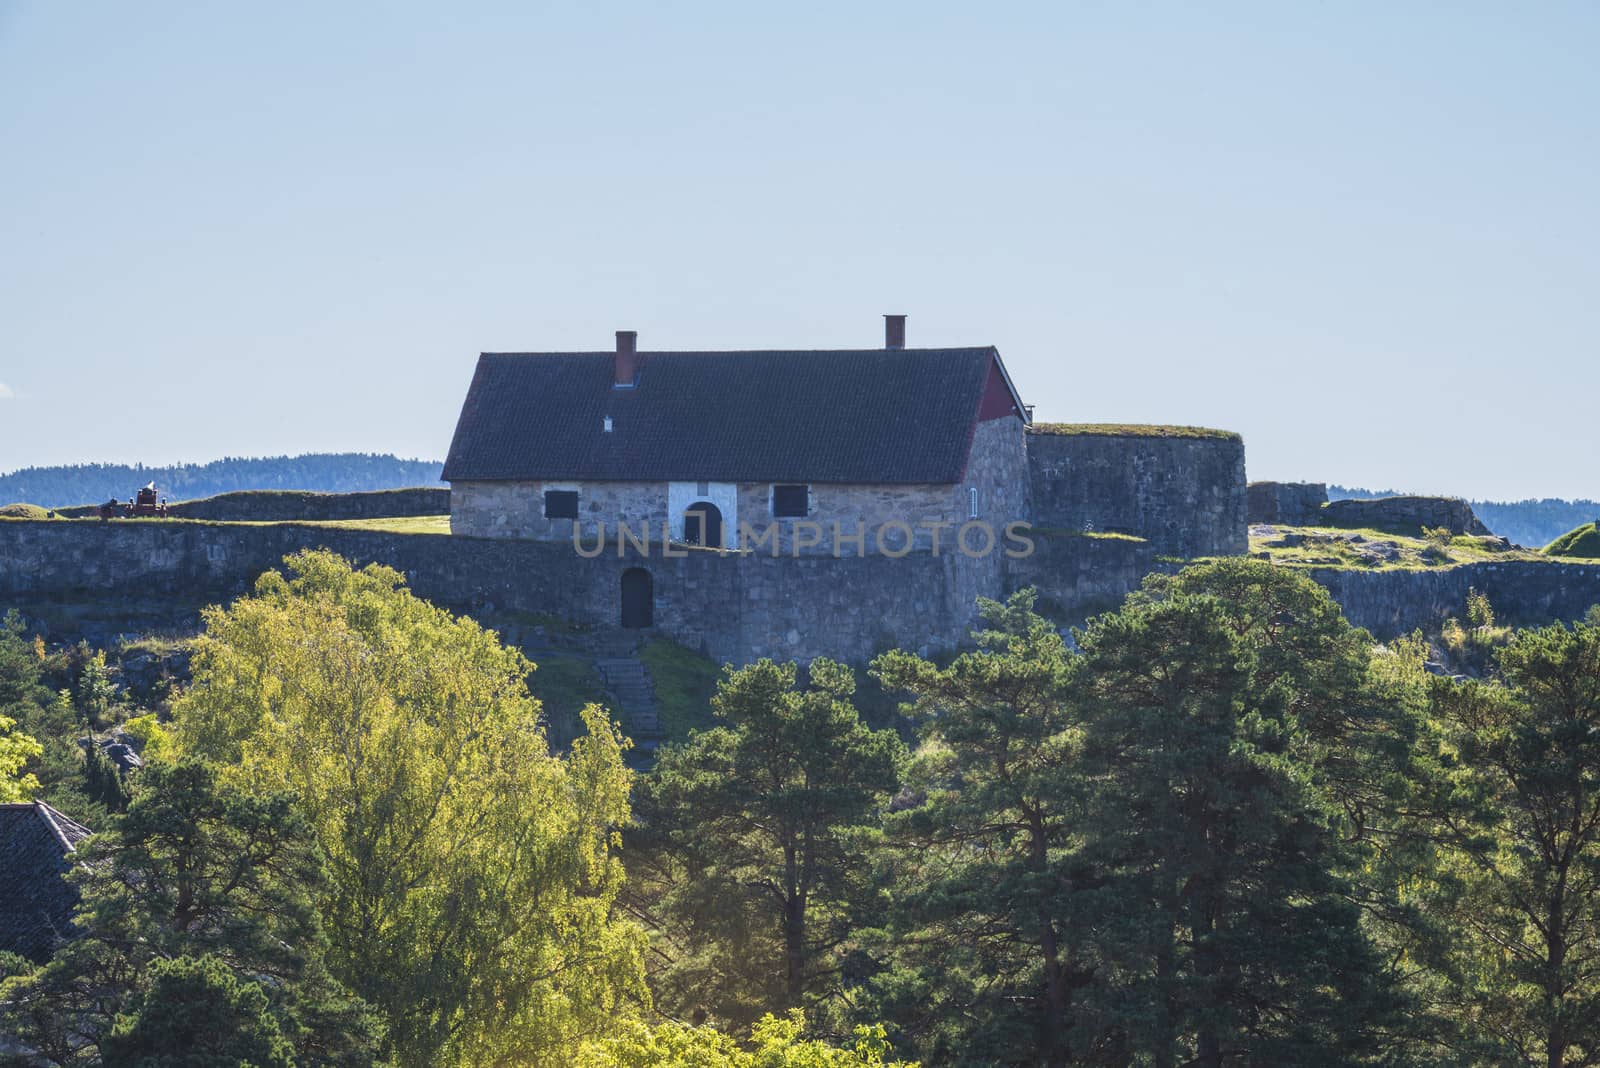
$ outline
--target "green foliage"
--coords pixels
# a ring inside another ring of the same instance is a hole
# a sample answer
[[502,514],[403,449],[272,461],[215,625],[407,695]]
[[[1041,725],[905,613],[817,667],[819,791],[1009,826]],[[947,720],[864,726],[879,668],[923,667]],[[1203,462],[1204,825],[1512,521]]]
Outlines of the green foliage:
[[91,745],[84,759],[84,782],[83,791],[88,798],[102,806],[107,812],[120,813],[126,810],[130,799],[130,790],[116,764],[97,746]]
[[5,715],[0,715],[0,804],[30,800],[40,784],[36,776],[24,770],[29,763],[42,755],[44,749],[34,738],[17,730],[16,721]]
[[691,731],[713,726],[712,698],[717,689],[721,670],[715,662],[675,642],[657,638],[646,641],[638,656],[650,673],[657,699],[659,720],[664,736],[668,741],[681,742],[689,738]]
[[111,702],[117,690],[111,680],[104,652],[99,650],[90,651],[80,643],[82,657],[73,686],[73,700],[80,714],[89,725],[99,728],[109,723]]
[[1555,539],[1543,551],[1549,556],[1578,559],[1600,559],[1600,521],[1584,524]]
[[1443,946],[1453,978],[1447,1002],[1460,1027],[1456,1042],[1463,1050],[1492,1063],[1583,1064],[1600,1048],[1600,628],[1558,626],[1518,633],[1497,655],[1498,675],[1493,682],[1433,683],[1429,691],[1431,743],[1438,755],[1439,775],[1418,811],[1422,831],[1441,844],[1438,868],[1415,890],[1447,924]]
[[857,1026],[851,1047],[843,1048],[804,1038],[805,1016],[797,1009],[780,1018],[767,1014],[755,1023],[749,1049],[717,1030],[667,1021],[652,1028],[636,1022],[625,1026],[622,1035],[587,1044],[577,1057],[576,1068],[917,1068],[917,1063],[886,1059],[892,1054],[882,1026]]
[[1487,671],[1495,650],[1506,644],[1512,637],[1512,628],[1496,625],[1494,610],[1486,595],[1473,588],[1469,589],[1466,608],[1467,626],[1455,617],[1448,618],[1442,626],[1441,640],[1456,667],[1464,672],[1481,675]]
[[170,734],[160,723],[154,713],[129,718],[123,725],[123,730],[134,739],[142,759],[147,762],[166,760],[170,757],[173,745]]
[[1018,593],[1005,603],[979,602],[986,627],[976,635],[979,651],[959,655],[946,669],[906,652],[891,652],[874,660],[871,673],[888,689],[909,693],[922,738],[906,779],[915,802],[890,817],[892,900],[878,944],[892,965],[871,980],[872,1001],[918,1042],[930,1061],[1056,1064],[1101,1047],[1094,1025],[1080,1023],[1082,993],[1097,964],[1081,925],[1086,901],[1098,890],[1098,875],[1081,860],[1084,783],[1073,774],[1082,743],[1082,720],[1064,700],[1069,655],[1060,636],[1048,622],[1034,614],[1032,590]]
[[1473,628],[1481,630],[1494,627],[1495,615],[1491,604],[1487,596],[1474,588],[1469,588],[1467,600],[1467,609],[1468,621]]
[[75,876],[83,896],[75,921],[80,933],[39,970],[0,989],[0,1032],[16,1035],[53,1065],[84,1061],[113,1030],[133,1027],[118,1016],[140,1016],[140,1005],[153,1005],[151,983],[162,960],[202,955],[237,976],[265,982],[271,1016],[303,1062],[348,1068],[372,1065],[378,1030],[364,1006],[328,976],[323,959],[325,941],[315,901],[326,890],[325,871],[310,830],[287,793],[249,793],[220,781],[215,767],[190,759],[174,765],[152,764],[141,775],[141,788],[126,814],[84,846]]
[[36,520],[48,518],[50,513],[48,509],[36,505],[23,503],[17,503],[0,506],[0,519],[25,519]]
[[655,771],[641,789],[638,878],[641,898],[656,920],[670,964],[659,975],[656,994],[672,1010],[702,1010],[742,1028],[770,1009],[814,1005],[841,992],[843,953],[858,911],[872,901],[866,861],[879,809],[894,790],[903,749],[897,735],[865,727],[853,706],[854,676],[848,667],[818,658],[801,685],[796,665],[763,661],[725,675],[712,702],[718,726],[660,750]]
[[151,969],[150,986],[135,999],[128,1014],[119,1016],[101,1046],[103,1068],[231,1068],[248,1065],[252,1068],[295,1068],[293,1049],[269,1011],[268,997],[259,984],[243,980],[214,957],[184,957],[156,963]]
[[1097,785],[1089,850],[1115,887],[1102,922],[1113,932],[1107,954],[1128,966],[1118,1015],[1129,1046],[1158,1064],[1220,1064],[1246,1055],[1256,1063],[1280,1065],[1362,1064],[1379,1060],[1404,1016],[1397,982],[1363,928],[1356,875],[1366,859],[1343,834],[1348,814],[1377,799],[1393,721],[1356,714],[1366,703],[1369,637],[1346,624],[1324,590],[1290,571],[1244,561],[1225,561],[1154,579],[1121,613],[1098,619],[1082,637],[1073,695],[1091,715],[1085,745]]
[[41,703],[50,697],[40,683],[40,661],[34,646],[25,640],[20,619],[12,612],[0,617],[0,803],[30,800],[43,786],[36,772],[45,750],[36,733],[43,711]]
[[629,781],[619,733],[596,707],[583,712],[587,731],[564,760],[551,755],[525,681],[531,665],[481,627],[412,597],[398,572],[375,566],[356,571],[334,554],[310,551],[287,558],[289,574],[267,573],[250,596],[206,613],[207,632],[195,645],[193,684],[174,708],[178,749],[227,763],[229,779],[257,793],[293,789],[331,866],[331,886],[317,898],[327,917],[332,971],[383,1012],[397,1064],[418,1065],[541,1062],[610,1023],[623,999],[641,996],[641,934],[612,914],[623,871],[613,852],[617,827],[627,822]]

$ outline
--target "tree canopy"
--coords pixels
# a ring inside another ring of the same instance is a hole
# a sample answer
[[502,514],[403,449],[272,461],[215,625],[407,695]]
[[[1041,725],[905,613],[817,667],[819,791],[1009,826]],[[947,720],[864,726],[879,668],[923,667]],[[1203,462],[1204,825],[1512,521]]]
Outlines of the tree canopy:
[[619,827],[627,821],[630,774],[621,761],[623,739],[598,708],[585,710],[587,732],[564,758],[550,753],[536,702],[525,688],[530,663],[486,629],[413,597],[396,571],[374,566],[357,571],[332,553],[310,551],[288,558],[288,575],[271,572],[230,608],[209,610],[194,656],[194,683],[175,708],[177,748],[223,763],[230,781],[262,794],[292,789],[328,862],[331,881],[317,903],[326,918],[332,972],[380,1010],[388,1029],[388,1049],[402,1066],[522,1060],[540,1064],[608,1023],[622,1001],[642,997],[641,933],[613,913],[623,871],[614,851]]

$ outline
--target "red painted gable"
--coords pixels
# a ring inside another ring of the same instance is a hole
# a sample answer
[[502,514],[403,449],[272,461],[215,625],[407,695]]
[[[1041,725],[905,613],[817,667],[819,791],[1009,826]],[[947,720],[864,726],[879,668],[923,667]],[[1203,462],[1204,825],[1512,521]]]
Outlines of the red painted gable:
[[1022,413],[1018,410],[1012,393],[1002,373],[997,359],[990,362],[987,378],[979,408],[978,420],[982,422],[1013,416],[1021,417]]

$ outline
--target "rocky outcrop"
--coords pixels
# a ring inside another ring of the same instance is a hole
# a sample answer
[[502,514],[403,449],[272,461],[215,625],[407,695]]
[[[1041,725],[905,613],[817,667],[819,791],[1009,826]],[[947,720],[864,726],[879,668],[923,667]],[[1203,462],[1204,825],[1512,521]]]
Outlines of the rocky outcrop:
[[1423,529],[1447,528],[1453,534],[1488,535],[1492,533],[1474,514],[1468,502],[1461,498],[1414,496],[1396,496],[1374,499],[1346,499],[1328,502],[1321,510],[1319,525],[1352,528],[1370,528],[1392,533],[1418,536]]

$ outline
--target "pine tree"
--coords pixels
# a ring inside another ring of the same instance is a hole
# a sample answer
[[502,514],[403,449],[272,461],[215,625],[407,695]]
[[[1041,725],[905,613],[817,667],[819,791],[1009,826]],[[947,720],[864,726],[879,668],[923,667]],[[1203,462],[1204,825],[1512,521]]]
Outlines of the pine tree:
[[1519,632],[1497,656],[1498,675],[1493,681],[1458,684],[1436,679],[1431,685],[1432,737],[1440,769],[1420,829],[1441,846],[1440,865],[1425,890],[1444,931],[1443,951],[1451,966],[1448,1002],[1458,1024],[1457,1048],[1493,1063],[1536,1063],[1553,1068],[1593,1064],[1600,1055],[1600,626],[1582,624]]
[[668,1005],[688,1011],[700,1008],[743,1028],[765,1011],[815,1005],[841,991],[842,951],[871,894],[866,861],[880,810],[894,790],[903,747],[894,733],[866,728],[851,702],[856,682],[850,668],[820,658],[810,664],[807,683],[799,683],[797,666],[763,660],[725,676],[712,702],[719,725],[663,750],[639,800],[641,873],[652,863],[663,892],[651,905],[675,960],[660,978],[661,997]]
[[1397,985],[1364,929],[1353,874],[1362,859],[1347,836],[1347,801],[1374,778],[1341,751],[1365,718],[1365,638],[1339,620],[1336,607],[1307,580],[1264,565],[1231,562],[1194,568],[1171,580],[1159,580],[1120,612],[1099,619],[1081,636],[1082,656],[1073,671],[1073,700],[1088,716],[1085,750],[1094,784],[1086,850],[1109,880],[1098,925],[1113,934],[1105,955],[1124,964],[1126,1031],[1133,1049],[1156,1065],[1242,1063],[1311,1066],[1370,1063],[1395,1052],[1392,1034],[1403,1018]]

